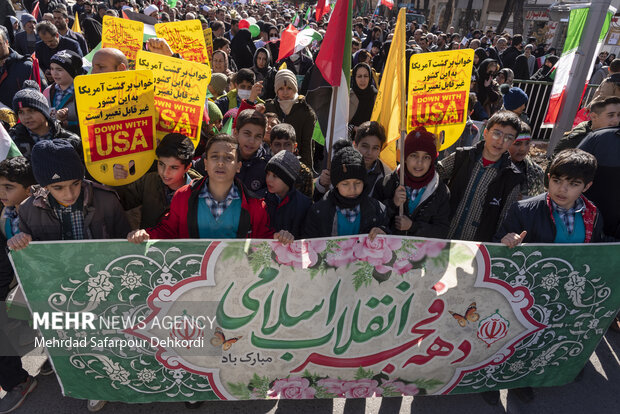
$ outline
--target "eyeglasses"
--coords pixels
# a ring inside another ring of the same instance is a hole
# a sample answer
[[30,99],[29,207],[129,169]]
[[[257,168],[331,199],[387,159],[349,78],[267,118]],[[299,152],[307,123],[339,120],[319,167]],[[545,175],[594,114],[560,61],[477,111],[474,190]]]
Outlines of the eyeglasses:
[[489,131],[491,133],[491,137],[496,141],[498,141],[502,140],[503,143],[511,141],[514,141],[516,138],[516,136],[511,134],[507,134],[498,129],[494,129]]

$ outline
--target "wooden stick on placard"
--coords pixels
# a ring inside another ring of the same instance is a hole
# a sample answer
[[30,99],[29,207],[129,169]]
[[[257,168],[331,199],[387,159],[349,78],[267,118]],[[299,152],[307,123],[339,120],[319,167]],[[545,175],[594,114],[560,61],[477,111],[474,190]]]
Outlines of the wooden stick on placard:
[[329,125],[328,136],[326,139],[326,144],[328,144],[328,152],[327,165],[326,167],[329,171],[331,167],[331,162],[334,142],[333,137],[334,131],[335,117],[335,113],[337,104],[338,90],[339,86],[334,86],[332,92],[332,98],[331,103],[332,103],[330,115],[328,122]]

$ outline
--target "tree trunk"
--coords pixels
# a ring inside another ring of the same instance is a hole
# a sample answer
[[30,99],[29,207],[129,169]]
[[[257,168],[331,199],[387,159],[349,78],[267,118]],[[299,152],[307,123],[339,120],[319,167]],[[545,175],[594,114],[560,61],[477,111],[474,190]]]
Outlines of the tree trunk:
[[496,29],[496,33],[501,34],[504,30],[509,20],[515,5],[515,0],[506,0],[506,3],[500,19],[500,21]]
[[[424,0],[424,6],[423,11],[424,9],[424,14],[425,16],[429,16],[429,4],[430,0]],[[430,23],[429,26],[430,28]]]
[[516,0],[513,12],[513,34],[524,34],[524,29],[523,6],[523,2]]
[[472,19],[473,9],[472,11],[473,4],[473,0],[468,0],[466,11],[465,10],[464,25],[465,25],[464,29],[461,33],[465,35],[470,32],[470,27]]
[[453,14],[453,7],[454,1],[452,0],[448,0],[448,1],[445,7],[444,12],[441,17],[439,25],[441,29],[443,32],[447,32],[448,29],[451,23]]

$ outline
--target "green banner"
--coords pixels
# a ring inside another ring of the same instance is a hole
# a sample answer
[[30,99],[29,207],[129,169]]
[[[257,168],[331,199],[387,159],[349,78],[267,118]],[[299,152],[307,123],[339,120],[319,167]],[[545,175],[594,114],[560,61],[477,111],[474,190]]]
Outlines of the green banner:
[[620,257],[620,244],[574,245],[526,245],[512,250],[501,245],[382,236],[371,242],[364,236],[299,241],[286,246],[274,241],[248,240],[216,241],[158,241],[136,246],[124,241],[93,241],[36,243],[10,255],[37,325],[45,338],[37,343],[46,346],[65,395],[77,398],[132,402],[285,398],[327,398],[469,393],[526,386],[556,386],[571,382],[589,358],[620,307],[620,282],[614,257]]

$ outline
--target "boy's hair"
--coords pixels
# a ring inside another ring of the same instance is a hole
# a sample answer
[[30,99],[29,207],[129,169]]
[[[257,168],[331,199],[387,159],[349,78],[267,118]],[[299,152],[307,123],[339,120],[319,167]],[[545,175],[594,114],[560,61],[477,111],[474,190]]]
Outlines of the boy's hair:
[[609,72],[613,73],[617,73],[620,72],[620,59],[616,58],[610,63],[609,68]]
[[209,149],[217,142],[222,142],[230,144],[235,147],[235,151],[236,161],[241,159],[238,142],[236,140],[232,135],[224,133],[219,133],[209,139],[206,144],[204,154],[205,158],[207,157]]
[[352,40],[352,45],[355,46],[361,46],[361,42],[358,40],[354,38]]
[[0,177],[4,177],[9,181],[17,183],[27,188],[36,183],[33,173],[31,164],[29,160],[22,156],[12,158],[3,160],[0,164]]
[[[247,124],[252,124],[257,125],[263,128],[263,130],[266,129],[267,122],[264,114],[254,109],[245,109],[238,114],[236,120],[235,129],[238,131]],[[273,135],[273,128],[271,133]]]
[[604,99],[597,99],[591,102],[589,106],[590,111],[600,115],[604,110],[604,108],[608,105],[616,104],[620,104],[620,97],[616,96],[610,96]]
[[508,126],[512,127],[516,130],[517,134],[521,132],[521,121],[517,115],[513,111],[502,110],[497,112],[490,117],[487,122],[486,129],[489,130],[496,124],[504,126]]
[[230,45],[230,41],[227,39],[223,37],[215,37],[217,38],[213,39],[213,48],[214,50],[218,50],[227,45]]
[[278,121],[277,124],[281,123],[280,122],[278,117],[276,113],[272,112],[268,112],[264,114],[267,119],[274,119]]
[[156,154],[158,158],[165,157],[173,157],[178,159],[186,166],[191,164],[194,153],[194,146],[190,138],[180,133],[170,133],[165,136],[156,148]]
[[594,178],[597,166],[596,158],[591,154],[582,150],[572,148],[561,151],[557,154],[550,165],[549,172],[549,176],[561,177],[565,177],[569,179],[581,179],[586,184],[592,182]]
[[255,82],[255,74],[251,69],[247,68],[241,68],[234,76],[233,82],[237,85],[244,81],[248,81],[249,82],[253,85]]
[[281,123],[272,127],[270,134],[270,138],[272,142],[275,140],[289,140],[295,143],[296,141],[296,135],[295,130],[293,126],[287,123]]
[[520,134],[525,134],[530,135],[531,133],[531,129],[530,127],[527,123],[522,121],[521,124]]
[[377,136],[381,143],[381,147],[385,146],[386,140],[386,136],[384,127],[376,121],[366,121],[359,126],[355,135],[354,140],[357,145],[364,138],[368,136]]

